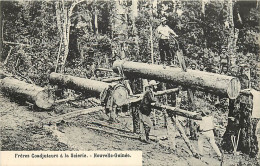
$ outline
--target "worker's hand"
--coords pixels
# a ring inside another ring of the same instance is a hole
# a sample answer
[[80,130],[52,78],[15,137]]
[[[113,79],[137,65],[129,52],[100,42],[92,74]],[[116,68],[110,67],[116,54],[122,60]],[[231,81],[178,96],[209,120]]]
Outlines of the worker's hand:
[[153,106],[157,104],[156,102],[152,102],[151,105],[153,105]]
[[229,118],[232,122],[233,121],[236,119],[234,117],[228,117],[228,120]]

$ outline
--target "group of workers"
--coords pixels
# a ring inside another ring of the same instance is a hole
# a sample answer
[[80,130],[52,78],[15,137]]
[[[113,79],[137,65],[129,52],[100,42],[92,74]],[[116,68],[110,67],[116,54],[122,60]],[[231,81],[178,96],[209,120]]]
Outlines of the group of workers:
[[[152,128],[153,124],[150,118],[150,115],[152,111],[152,103],[157,102],[154,96],[154,92],[157,88],[157,84],[155,80],[151,80],[146,86],[140,106],[139,110],[140,110],[141,128],[140,139],[142,141],[148,143],[150,142],[149,135]],[[172,62],[176,53],[170,46],[170,41],[171,35],[176,42],[178,41],[174,38],[179,36],[166,24],[167,20],[164,16],[161,20],[161,24],[156,28],[156,34],[159,40],[160,61],[164,66],[168,65],[172,65]],[[208,140],[211,145],[215,151],[219,159],[221,159],[222,155],[215,141],[214,134],[213,132],[214,128],[213,118],[210,110],[206,110],[209,108],[201,108],[200,113],[202,116],[202,120],[198,121],[199,126],[198,130],[199,134],[198,141],[198,149],[201,156],[203,156],[203,145],[204,140]],[[228,58],[225,53],[226,49],[222,47],[222,52],[220,56],[220,63],[221,73],[227,75],[228,67],[227,65],[229,62]],[[91,71],[88,76],[91,79],[99,80],[99,71],[95,69],[94,75]],[[197,69],[196,63],[191,63],[190,68],[194,70]],[[203,66],[199,66],[199,70],[204,71],[205,67]],[[88,66],[89,72],[91,67]]]
[[[152,80],[145,86],[145,91],[143,95],[143,98],[140,105],[140,114],[141,124],[140,126],[141,130],[140,135],[140,139],[141,141],[146,143],[150,143],[149,135],[151,130],[153,126],[153,124],[150,118],[150,117],[152,110],[152,105],[150,104],[157,102],[157,101],[154,96],[154,93],[157,89],[157,85],[156,81]],[[208,140],[215,151],[220,161],[222,157],[222,155],[215,141],[213,130],[214,130],[214,125],[210,110],[207,110],[207,108],[202,108],[200,112],[202,116],[202,120],[198,122],[199,126],[198,130],[200,134],[199,133],[198,144],[198,149],[200,154],[199,158],[203,156],[203,152],[204,140]]]

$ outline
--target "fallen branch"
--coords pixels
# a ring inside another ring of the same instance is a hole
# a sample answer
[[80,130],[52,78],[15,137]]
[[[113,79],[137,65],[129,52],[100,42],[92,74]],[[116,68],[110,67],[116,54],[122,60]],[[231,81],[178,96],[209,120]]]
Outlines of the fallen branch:
[[4,44],[19,45],[25,46],[29,47],[33,46],[31,45],[22,43],[18,43],[14,42],[3,41]]
[[88,108],[88,109],[79,110],[64,114],[60,115],[61,116],[52,117],[48,119],[43,120],[42,123],[44,124],[53,123],[57,123],[63,120],[75,117],[82,115],[88,114],[93,112],[97,112],[102,110],[105,108],[101,106],[97,106],[99,107]]
[[11,54],[11,52],[13,48],[11,45],[9,52],[8,50],[8,54],[4,62],[4,65],[6,65]]
[[57,100],[56,99],[55,104],[63,103],[64,102],[77,100],[77,98],[73,97],[69,97],[69,98]]

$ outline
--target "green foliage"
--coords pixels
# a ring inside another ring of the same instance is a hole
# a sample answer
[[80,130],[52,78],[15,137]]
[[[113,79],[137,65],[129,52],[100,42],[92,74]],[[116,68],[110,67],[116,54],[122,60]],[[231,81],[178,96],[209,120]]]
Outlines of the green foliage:
[[[97,65],[111,67],[111,61],[117,56],[119,56],[122,45],[124,45],[124,50],[126,55],[129,60],[133,60],[147,62],[151,61],[151,40],[150,38],[152,26],[153,44],[153,50],[156,63],[159,58],[158,41],[154,33],[160,22],[160,18],[164,16],[168,19],[167,23],[179,36],[177,40],[180,47],[183,51],[188,64],[192,61],[197,61],[198,64],[203,63],[208,64],[212,57],[219,58],[221,47],[228,45],[229,34],[232,29],[226,22],[229,14],[227,2],[212,1],[205,3],[205,16],[202,11],[201,1],[181,1],[177,2],[169,1],[158,1],[157,8],[157,12],[148,1],[139,0],[138,7],[138,17],[134,19],[131,15],[131,2],[123,3],[125,14],[118,14],[115,1],[89,1],[83,2],[76,6],[71,17],[71,25],[69,49],[69,54],[66,65],[71,68],[84,68],[84,62],[89,54],[89,50],[94,50],[94,59]],[[48,72],[55,67],[60,43],[60,36],[57,25],[55,3],[52,1],[27,1],[23,2],[13,1],[3,1],[3,18],[4,40],[11,42],[28,44],[30,46],[4,44],[3,53],[4,60],[13,46],[8,62],[5,66],[8,71],[20,75],[31,80],[39,85],[45,85],[47,81]],[[248,6],[235,1],[234,8],[234,17],[235,27],[239,29],[236,52],[234,56],[237,65],[245,63],[251,66],[254,79],[256,80],[260,78],[256,73],[256,62],[259,61],[259,22],[259,9],[253,3]],[[99,34],[95,34],[94,23],[94,13],[97,12]],[[171,44],[172,49],[176,49],[176,42],[172,39]],[[238,15],[239,11],[243,22],[238,24]],[[125,34],[120,36],[118,32],[126,28]],[[247,9],[246,15],[240,9],[241,6]],[[213,68],[218,67],[218,62],[213,63]],[[72,1],[65,6],[70,7]],[[116,28],[115,24],[123,24]],[[251,56],[243,56],[247,54]]]
[[[49,2],[44,2],[32,1],[21,3],[23,2],[17,2],[5,1],[2,5],[5,10],[3,11],[4,15],[4,40],[11,42],[28,44],[30,46],[24,46],[19,44],[14,46],[14,48],[11,53],[12,55],[8,61],[7,70],[14,73],[14,74],[18,74],[30,79],[35,83],[39,85],[46,85],[47,81],[46,77],[48,77],[48,71],[54,66],[55,58],[57,54],[57,48],[59,43],[59,39],[57,35],[56,21],[54,16],[55,12],[53,3]],[[5,45],[5,52],[9,51],[10,46]]]

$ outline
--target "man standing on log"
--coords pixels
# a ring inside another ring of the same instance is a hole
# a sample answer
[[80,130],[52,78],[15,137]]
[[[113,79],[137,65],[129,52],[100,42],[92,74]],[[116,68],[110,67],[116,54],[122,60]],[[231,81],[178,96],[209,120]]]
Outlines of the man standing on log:
[[[170,48],[169,41],[171,33],[174,37],[178,37],[178,35],[167,25],[166,24],[167,19],[164,17],[162,17],[161,20],[161,25],[158,26],[156,30],[157,35],[159,39],[159,47],[161,62],[165,67],[167,60],[170,65],[172,59],[174,55],[174,53],[172,52],[170,52]],[[170,54],[172,53],[173,55]]]
[[152,80],[151,80],[146,87],[146,91],[144,93],[143,98],[140,105],[140,113],[141,127],[140,125],[141,131],[140,136],[140,140],[144,142],[149,143],[149,134],[152,127],[152,123],[150,117],[149,117],[151,113],[152,109],[151,107],[151,103],[157,102],[156,101],[154,97],[153,90],[157,88],[157,84],[156,81]]
[[201,112],[202,116],[202,120],[200,121],[199,122],[199,128],[200,134],[198,140],[198,146],[199,152],[203,157],[203,143],[206,138],[210,143],[213,148],[217,154],[218,155],[218,159],[221,160],[222,156],[222,155],[217,145],[216,144],[213,131],[214,129],[213,117],[211,116],[209,111],[205,108]]

